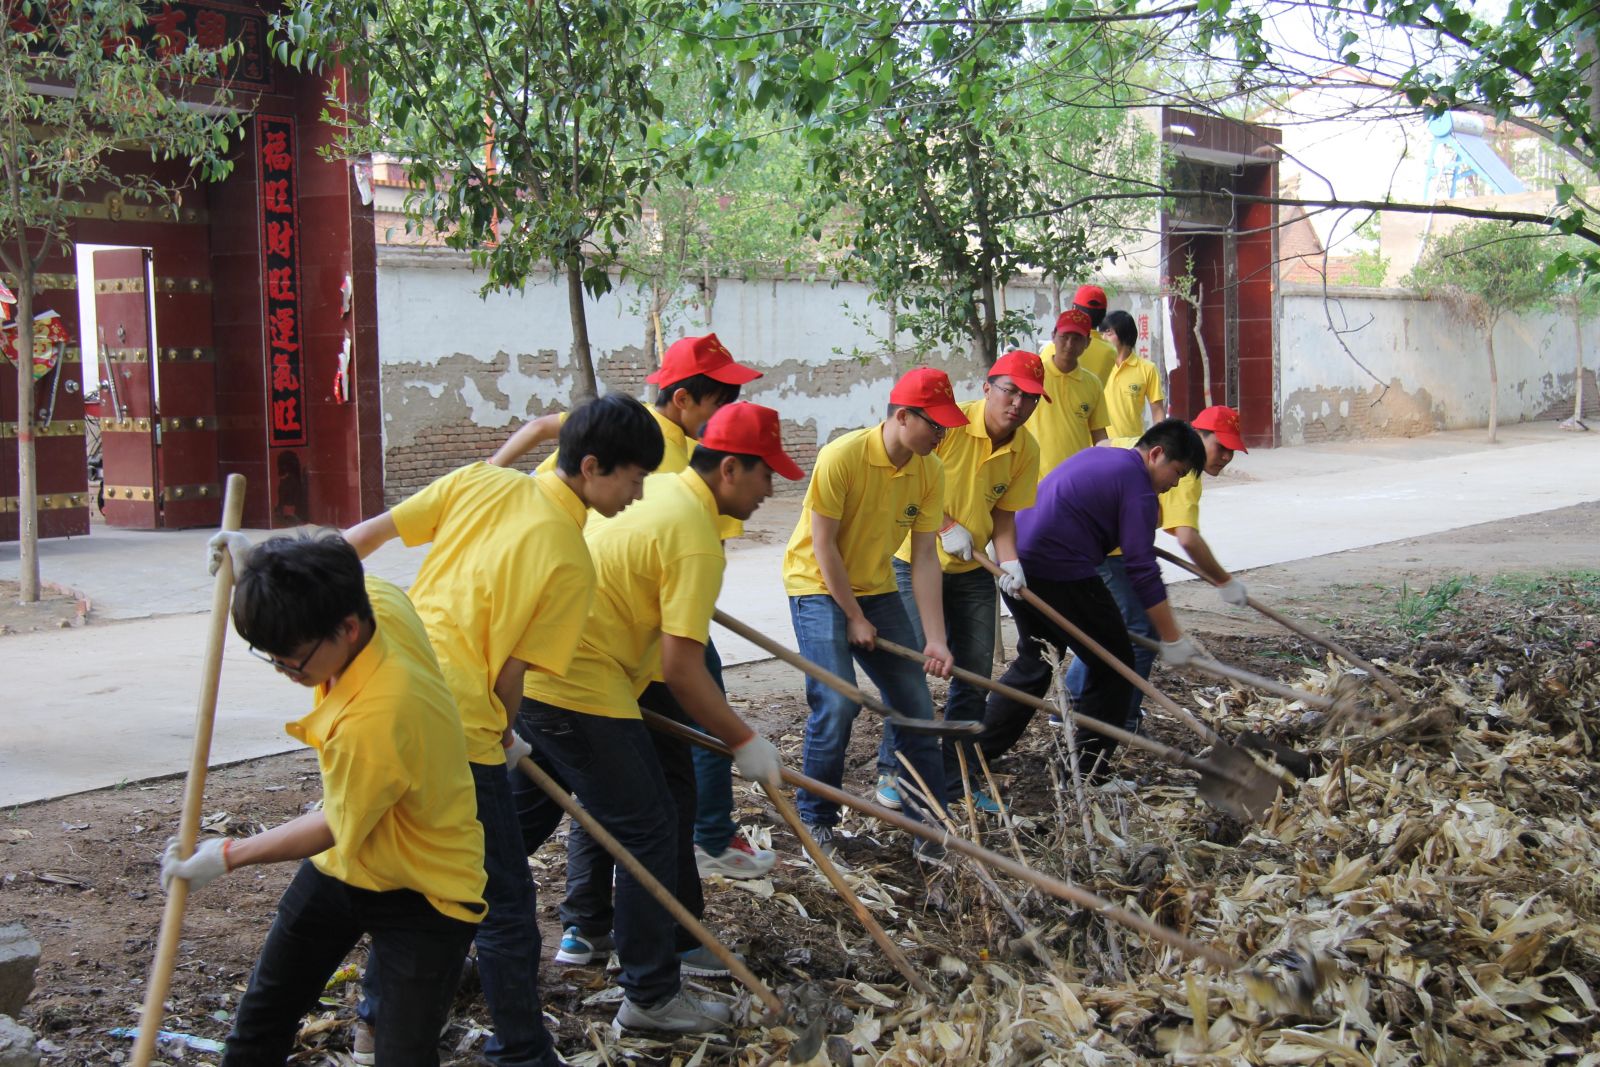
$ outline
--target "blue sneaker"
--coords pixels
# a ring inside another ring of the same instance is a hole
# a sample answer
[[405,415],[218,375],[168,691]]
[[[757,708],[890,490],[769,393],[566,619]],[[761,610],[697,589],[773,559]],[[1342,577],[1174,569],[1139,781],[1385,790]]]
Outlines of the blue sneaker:
[[[705,946],[699,946],[693,949],[678,953],[682,974],[700,977],[725,977],[731,973],[730,968]],[[734,956],[743,962],[743,955],[735,952]]]
[[973,789],[971,793],[973,805],[976,811],[980,813],[997,815],[1001,814],[1001,807],[981,789]]
[[598,958],[604,960],[613,949],[613,939],[610,934],[600,935],[584,935],[576,925],[565,929],[557,952],[554,958],[556,962],[571,965],[586,965]]
[[881,774],[878,778],[875,793],[876,802],[887,808],[894,810],[901,810],[903,806],[902,799],[892,776],[887,774]]

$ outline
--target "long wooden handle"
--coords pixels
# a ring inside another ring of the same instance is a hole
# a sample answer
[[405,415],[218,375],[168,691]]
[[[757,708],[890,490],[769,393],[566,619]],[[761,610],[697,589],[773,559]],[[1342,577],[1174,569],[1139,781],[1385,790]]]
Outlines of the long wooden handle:
[[[1220,661],[1202,656],[1191,659],[1185,667],[1214,677],[1239,683],[1290,700],[1302,701],[1308,705],[1328,710],[1334,708],[1337,702],[1333,697],[1311,692]],[[1159,643],[1139,634],[1130,632],[1129,637],[1136,643],[1148,649],[1159,651]]]
[[[1390,676],[1331,636],[1305,624],[1290,618],[1252,597],[1247,597],[1247,604],[1259,613],[1301,636],[1327,649],[1368,674],[1391,699],[1403,706],[1410,706],[1410,697]],[[1210,583],[1210,578],[1191,562],[1163,549],[1157,548],[1156,552],[1159,557]]]
[[[1235,780],[1220,768],[1171,746],[1164,745],[1146,737],[1072,710],[1059,708],[1044,699],[959,667],[953,667],[952,677],[1011,699],[1030,707],[1052,714],[1067,714],[1079,726],[1127,745],[1148,751],[1181,768]],[[876,644],[892,654],[920,663],[926,660],[924,654],[879,637]]]
[[752,972],[738,956],[728,949],[630,852],[590,813],[529,757],[523,757],[517,767],[579,824],[661,904],[677,922],[685,928],[724,964],[736,978],[764,1003],[776,1019],[786,1018],[786,1009],[775,993]]
[[[1063,630],[1076,639],[1145,695],[1171,714],[1177,717],[1208,742],[1214,744],[1226,743],[1218,733],[1157,689],[1147,680],[1089,636],[1031,590],[1024,587],[1020,590],[1022,599]],[[973,558],[998,579],[1005,573],[984,552],[974,549]]]
[[857,703],[881,715],[897,718],[903,717],[885,703],[838,675],[794,652],[744,623],[729,616],[720,610],[715,610],[713,620],[730,631]]
[[804,824],[792,803],[782,791],[780,781],[764,783],[767,794],[804,849],[880,948],[913,988],[931,997],[935,995],[933,987],[920,975],[900,948],[872,916],[864,904],[849,886],[835,864],[822,850]]
[[[214,725],[222,657],[227,632],[234,579],[232,553],[224,551],[215,577],[206,655],[203,666],[190,764],[186,781],[178,837],[180,858],[188,858],[193,852],[198,835]],[[178,878],[169,887],[131,1062],[136,1067],[147,1067],[151,1063],[175,964],[189,887],[188,880]],[[230,474],[226,482],[221,531],[236,532],[241,528],[246,482],[242,474]]]
[[[837,804],[847,806],[914,835],[955,850],[991,868],[1010,875],[1060,899],[1066,900],[1164,943],[1189,956],[1228,970],[1242,969],[1243,963],[1224,951],[1196,941],[1079,887],[1041,873],[1029,867],[958,836],[949,835],[928,825],[837,788],[785,768],[782,773],[784,781]],[[717,740],[649,710],[642,710],[643,718],[650,727],[731,757],[729,749]]]

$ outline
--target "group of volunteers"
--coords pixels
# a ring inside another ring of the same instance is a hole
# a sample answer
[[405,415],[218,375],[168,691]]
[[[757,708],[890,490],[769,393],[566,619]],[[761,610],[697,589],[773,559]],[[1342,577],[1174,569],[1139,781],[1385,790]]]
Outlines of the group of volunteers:
[[[364,934],[370,939],[353,1050],[356,1063],[431,1065],[471,945],[493,1028],[483,1055],[499,1067],[559,1064],[538,997],[540,937],[528,857],[556,831],[563,811],[518,766],[531,757],[695,916],[703,914],[702,876],[761,877],[776,857],[746,842],[733,819],[732,770],[763,786],[780,779],[779,751],[730,708],[710,628],[725,569],[724,545],[773,491],[773,479],[806,476],[784,449],[777,410],[737,399],[757,377],[710,334],[674,342],[653,375],[654,405],[615,394],[525,424],[491,460],[455,470],[388,511],[343,532],[249,540],[220,533],[210,543],[212,571],[230,554],[235,576],[233,623],[253,654],[316,694],[312,712],[286,729],[316,751],[324,789],[320,808],[250,838],[208,838],[186,859],[168,845],[161,880],[186,879],[192,890],[243,866],[300,859],[233,1020],[224,1067],[285,1064],[303,1016],[316,1008],[327,979]],[[1189,423],[1167,418],[1156,369],[1137,355],[1134,320],[1084,285],[1042,355],[1012,350],[990,366],[981,394],[959,402],[944,371],[916,368],[895,382],[881,423],[839,436],[820,450],[781,572],[800,655],[851,681],[859,665],[893,708],[911,719],[935,716],[925,675],[991,674],[998,621],[996,583],[974,553],[991,551],[1019,650],[1001,681],[1041,697],[1066,649],[1077,655],[1067,684],[1081,712],[1136,729],[1139,697],[1129,682],[1034,608],[1028,590],[1143,674],[1128,631],[1157,635],[1164,663],[1181,664],[1198,654],[1169,607],[1152,546],[1157,527],[1171,531],[1230,603],[1243,602],[1244,588],[1218,564],[1198,532],[1199,472],[1217,474],[1244,446],[1233,410],[1210,407]],[[727,973],[609,853],[575,825],[569,832],[558,962],[579,965],[615,956],[620,965],[618,1027],[675,1032],[715,1032],[731,1023],[727,1002],[688,991],[682,977]],[[957,789],[961,767],[1000,756],[1021,736],[1033,709],[953,679],[944,715],[984,724],[960,746],[884,725],[875,798],[921,820],[952,796],[995,810],[977,780]],[[803,773],[840,787],[857,703],[808,679]],[[429,550],[409,592],[365,572],[361,560],[392,539]],[[823,851],[843,863],[836,804],[802,790],[797,808]],[[714,735],[732,751],[731,761],[646,726],[643,709]],[[1113,743],[1086,734],[1077,757],[1086,773],[1103,778]],[[533,448],[553,441],[558,449],[529,477],[509,466]],[[923,666],[879,648],[878,639],[922,650]],[[944,863],[940,845],[915,839],[918,861]]]

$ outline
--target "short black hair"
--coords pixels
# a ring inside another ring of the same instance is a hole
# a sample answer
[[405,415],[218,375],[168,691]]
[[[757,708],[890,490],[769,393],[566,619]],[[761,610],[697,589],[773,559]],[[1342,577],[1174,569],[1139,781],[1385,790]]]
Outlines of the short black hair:
[[1073,304],[1075,308],[1086,313],[1090,319],[1092,328],[1098,329],[1107,315],[1106,309],[1092,307],[1080,304]]
[[1166,456],[1184,463],[1190,471],[1202,470],[1206,462],[1206,454],[1203,441],[1193,427],[1181,419],[1169,418],[1152,425],[1137,441],[1137,447],[1147,450],[1158,446],[1162,447]]
[[636,399],[620,394],[609,394],[574,409],[562,424],[559,437],[558,468],[570,478],[579,474],[583,458],[587,455],[595,456],[601,474],[610,474],[617,466],[633,465],[652,472],[661,465],[664,454],[664,439],[654,416]]
[[1138,326],[1132,316],[1126,311],[1118,309],[1110,312],[1105,316],[1104,327],[1114,332],[1122,345],[1131,349],[1135,347],[1139,338]]
[[305,643],[330,637],[351,614],[370,622],[374,616],[365,586],[364,568],[355,548],[336,531],[274,536],[252,547],[235,576],[232,615],[237,632],[250,646],[273,655],[289,655]]
[[696,374],[684,379],[658,387],[655,404],[659,408],[666,408],[674,395],[680,389],[687,391],[695,402],[702,402],[708,399],[715,399],[725,405],[735,402],[740,395],[741,386],[722,382],[703,374]]
[[757,464],[763,462],[762,458],[755,455],[712,449],[697,444],[689,459],[689,466],[698,473],[708,474],[718,469],[723,460],[731,456],[737,459],[745,470],[751,469]]

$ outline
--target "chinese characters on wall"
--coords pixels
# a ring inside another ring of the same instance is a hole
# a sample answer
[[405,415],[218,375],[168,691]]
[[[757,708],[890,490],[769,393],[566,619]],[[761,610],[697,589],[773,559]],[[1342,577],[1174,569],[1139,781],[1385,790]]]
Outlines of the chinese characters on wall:
[[268,382],[268,443],[274,447],[306,444],[303,375],[298,218],[296,214],[294,128],[292,119],[278,116],[256,115],[256,133],[264,291],[264,313]]

